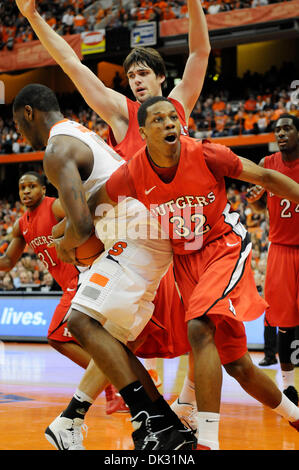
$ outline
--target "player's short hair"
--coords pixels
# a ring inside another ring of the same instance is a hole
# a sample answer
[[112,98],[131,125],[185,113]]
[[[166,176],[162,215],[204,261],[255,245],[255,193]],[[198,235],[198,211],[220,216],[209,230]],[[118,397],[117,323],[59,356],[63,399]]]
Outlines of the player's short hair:
[[51,89],[46,86],[39,84],[29,84],[22,89],[17,95],[14,101],[13,106],[13,112],[15,112],[27,105],[31,106],[33,110],[34,109],[47,112],[54,111],[60,111],[60,107],[57,98],[55,94]]
[[156,76],[166,76],[166,69],[164,61],[162,57],[159,52],[152,48],[148,47],[149,48],[141,47],[136,47],[131,51],[123,62],[123,65],[126,75],[128,71],[133,64],[142,64],[146,65],[152,69]]
[[275,128],[279,119],[286,118],[290,119],[292,120],[295,127],[296,127],[297,131],[299,131],[299,118],[291,114],[285,113],[284,113],[279,116],[279,118],[275,121],[274,128]]
[[155,96],[149,98],[143,103],[141,105],[138,110],[137,117],[139,126],[142,127],[146,124],[145,123],[147,116],[147,108],[158,102],[168,102],[172,104],[170,100],[169,99],[162,96]]
[[37,179],[40,186],[45,186],[46,184],[45,180],[45,176],[44,175],[34,171],[28,171],[26,172],[20,176],[19,180],[19,182],[21,178],[27,175],[29,175],[33,176]]

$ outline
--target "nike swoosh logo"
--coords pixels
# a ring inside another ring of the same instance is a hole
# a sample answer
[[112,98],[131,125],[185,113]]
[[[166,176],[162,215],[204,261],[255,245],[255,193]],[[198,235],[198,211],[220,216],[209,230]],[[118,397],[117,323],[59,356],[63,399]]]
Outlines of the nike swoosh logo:
[[76,290],[76,288],[72,288],[71,290],[71,288],[67,288],[68,293],[69,292],[72,292]]
[[28,229],[22,233],[24,234],[22,235],[26,235],[29,229]]
[[134,392],[135,392],[139,391],[142,387],[142,385],[138,388],[134,388]]
[[239,242],[238,242],[234,244],[226,243],[227,246],[231,247],[239,245]]
[[153,187],[147,190],[145,190],[145,195],[148,195],[152,190],[156,188],[156,186],[153,186]]

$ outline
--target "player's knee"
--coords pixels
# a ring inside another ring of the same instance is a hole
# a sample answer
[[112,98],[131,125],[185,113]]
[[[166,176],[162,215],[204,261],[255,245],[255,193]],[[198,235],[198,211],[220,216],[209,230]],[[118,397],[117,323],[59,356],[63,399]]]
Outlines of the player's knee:
[[190,344],[192,348],[202,347],[214,341],[214,337],[215,327],[213,323],[206,317],[202,317],[193,319],[188,322],[188,337]]
[[62,343],[56,340],[51,339],[51,337],[46,338],[48,339],[48,344],[53,348],[58,351],[60,351],[62,347]]
[[241,358],[224,366],[227,373],[238,381],[238,382],[243,383],[250,381],[255,372],[254,367],[255,367],[249,355],[250,354],[246,354]]
[[80,341],[81,337],[82,337],[86,321],[88,317],[84,314],[76,310],[72,310],[67,323],[67,327],[72,336],[73,336]]

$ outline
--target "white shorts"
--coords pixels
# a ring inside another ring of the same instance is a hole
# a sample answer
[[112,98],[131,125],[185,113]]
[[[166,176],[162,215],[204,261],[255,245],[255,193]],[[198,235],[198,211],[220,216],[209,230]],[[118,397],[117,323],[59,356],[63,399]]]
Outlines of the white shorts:
[[[115,238],[109,237],[109,223],[107,228],[107,221],[114,219],[107,217],[105,221],[105,233],[99,234],[105,246],[105,250],[86,273],[79,289],[72,302],[72,308],[84,313],[100,322],[110,334],[125,344],[129,341],[134,341],[142,331],[150,319],[154,309],[153,301],[161,279],[167,271],[172,260],[172,250],[169,240],[147,239]],[[97,233],[103,230],[103,218],[98,227],[96,224]]]

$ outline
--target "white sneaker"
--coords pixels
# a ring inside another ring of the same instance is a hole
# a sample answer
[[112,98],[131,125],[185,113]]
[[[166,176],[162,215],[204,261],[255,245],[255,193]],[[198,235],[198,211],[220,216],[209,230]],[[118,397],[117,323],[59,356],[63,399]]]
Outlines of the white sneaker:
[[59,450],[85,450],[85,447],[83,445],[83,438],[82,429],[87,433],[87,428],[86,424],[83,424],[83,419],[78,418],[72,419],[64,417],[60,415],[49,425],[45,431],[45,436],[48,441],[51,444]]
[[196,438],[198,437],[197,421],[196,417],[197,411],[196,405],[191,403],[181,403],[178,398],[172,403],[171,408],[177,415],[184,425],[190,428],[195,434]]

